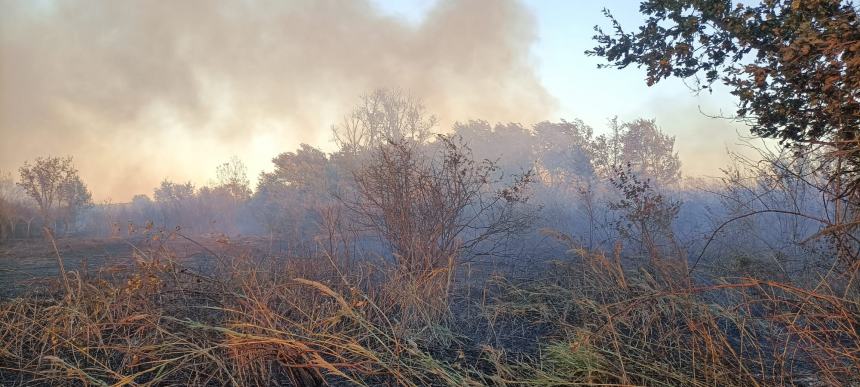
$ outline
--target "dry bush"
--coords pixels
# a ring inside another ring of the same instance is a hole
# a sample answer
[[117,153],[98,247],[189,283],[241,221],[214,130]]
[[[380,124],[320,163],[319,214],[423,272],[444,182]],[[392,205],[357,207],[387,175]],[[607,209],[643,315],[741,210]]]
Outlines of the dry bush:
[[353,173],[355,184],[353,195],[341,197],[341,202],[349,212],[353,224],[383,241],[395,264],[389,271],[395,285],[388,305],[398,310],[405,319],[401,322],[411,331],[442,322],[448,315],[447,306],[456,268],[461,261],[477,254],[493,254],[494,242],[523,230],[530,220],[530,215],[520,209],[528,198],[526,190],[531,174],[525,174],[505,183],[495,163],[474,161],[469,148],[453,137],[438,136],[433,150],[426,150],[420,143],[409,141],[390,142],[374,149],[368,161]]
[[809,288],[750,278],[723,279],[719,283],[705,286],[687,285],[686,270],[667,271],[642,267],[635,271],[625,270],[617,253],[612,258],[571,247],[578,259],[555,264],[549,275],[523,285],[499,277],[494,283],[496,298],[485,306],[489,322],[494,325],[514,319],[546,331],[540,342],[542,349],[529,365],[519,366],[496,362],[497,374],[509,374],[508,382],[545,385],[579,384],[662,385],[852,385],[859,382],[860,368],[860,306],[854,281],[845,281],[842,290],[823,284]]
[[[355,216],[355,222],[378,235],[387,243],[399,266],[408,272],[424,273],[446,266],[451,257],[472,253],[482,243],[517,233],[529,225],[530,215],[519,210],[522,204],[528,200],[527,187],[532,175],[527,173],[506,183],[496,165],[491,161],[475,162],[469,149],[456,138],[439,135],[437,143],[438,151],[427,156],[417,143],[405,141],[391,143],[378,147],[367,164],[353,174],[356,184],[354,198],[341,199]],[[483,255],[493,251],[482,251]]]

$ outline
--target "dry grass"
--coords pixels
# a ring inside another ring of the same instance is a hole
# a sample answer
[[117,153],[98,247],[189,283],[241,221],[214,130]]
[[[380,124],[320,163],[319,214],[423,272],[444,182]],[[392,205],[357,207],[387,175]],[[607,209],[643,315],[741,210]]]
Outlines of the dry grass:
[[445,291],[448,276],[441,272],[410,279],[395,271],[383,272],[369,266],[355,271],[356,275],[339,272],[336,267],[323,261],[297,260],[268,264],[246,257],[223,260],[213,275],[206,276],[182,267],[167,250],[138,254],[136,268],[121,280],[108,281],[104,272],[85,279],[76,272],[68,272],[69,292],[62,286],[52,295],[31,295],[2,302],[0,312],[0,380],[14,384],[89,385],[184,384],[193,385],[268,385],[284,382],[297,385],[347,384],[372,385],[382,382],[404,385],[446,384],[450,385],[475,384],[464,372],[456,372],[421,349],[416,342],[445,319],[444,297],[435,302],[420,296]]
[[487,308],[494,320],[506,320],[513,315],[522,321],[553,328],[543,336],[543,350],[530,365],[506,370],[531,384],[542,385],[588,384],[693,386],[808,385],[857,385],[860,381],[860,303],[854,281],[843,282],[840,290],[821,284],[814,290],[788,284],[751,278],[722,279],[719,283],[704,286],[686,285],[691,281],[685,274],[683,265],[655,265],[628,272],[622,268],[619,257],[612,258],[579,250],[575,252],[580,259],[557,263],[550,275],[525,285],[512,283],[502,278],[496,279],[498,297]]
[[738,278],[702,286],[695,285],[677,265],[656,263],[634,271],[622,269],[620,257],[578,251],[535,279],[514,281],[498,275],[472,293],[451,284],[453,265],[427,273],[406,273],[396,268],[338,264],[336,257],[267,261],[246,256],[222,259],[208,276],[182,267],[168,250],[138,252],[136,268],[126,273],[67,274],[69,291],[59,283],[54,294],[33,294],[0,302],[0,383],[16,385],[452,385],[559,385],[850,385],[860,383],[860,307],[854,280],[828,281],[809,288],[750,278]]

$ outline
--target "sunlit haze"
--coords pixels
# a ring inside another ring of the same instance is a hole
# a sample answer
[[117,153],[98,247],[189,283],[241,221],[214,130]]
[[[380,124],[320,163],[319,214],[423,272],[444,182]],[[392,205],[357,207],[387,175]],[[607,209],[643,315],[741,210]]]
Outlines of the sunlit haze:
[[272,2],[194,1],[144,3],[69,1],[0,1],[0,170],[13,173],[26,161],[38,155],[71,155],[97,201],[125,202],[138,193],[149,193],[164,179],[206,184],[214,178],[215,166],[235,156],[244,161],[253,180],[259,172],[270,169],[272,157],[306,143],[331,151],[331,125],[339,122],[361,95],[379,87],[402,89],[423,100],[429,110],[439,118],[438,132],[448,131],[454,122],[474,119],[530,125],[544,120],[581,119],[601,133],[608,119],[655,118],[660,129],[675,136],[686,176],[716,175],[726,161],[726,148],[736,149],[743,126],[706,115],[732,114],[735,101],[721,88],[710,95],[694,96],[682,82],[673,79],[648,88],[642,71],[632,68],[621,71],[596,69],[599,59],[582,54],[592,46],[593,25],[607,25],[600,8],[609,8],[630,25],[640,21],[636,7],[626,1],[587,2],[575,1],[413,1],[312,1]]

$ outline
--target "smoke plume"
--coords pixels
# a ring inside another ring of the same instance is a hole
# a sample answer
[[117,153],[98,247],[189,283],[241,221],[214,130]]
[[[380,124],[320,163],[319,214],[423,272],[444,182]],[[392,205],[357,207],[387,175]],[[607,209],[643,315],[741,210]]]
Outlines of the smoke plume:
[[0,170],[12,170],[38,155],[71,155],[97,199],[127,200],[135,193],[149,193],[162,178],[203,183],[214,174],[215,166],[236,154],[248,164],[251,175],[268,166],[270,158],[303,142],[321,146],[330,142],[329,126],[347,112],[360,95],[376,88],[401,88],[422,99],[440,119],[440,131],[454,121],[473,118],[530,123],[551,117],[556,102],[540,84],[529,51],[536,38],[534,19],[518,1],[438,1],[417,24],[385,14],[366,1],[188,1],[80,1],[0,2]]

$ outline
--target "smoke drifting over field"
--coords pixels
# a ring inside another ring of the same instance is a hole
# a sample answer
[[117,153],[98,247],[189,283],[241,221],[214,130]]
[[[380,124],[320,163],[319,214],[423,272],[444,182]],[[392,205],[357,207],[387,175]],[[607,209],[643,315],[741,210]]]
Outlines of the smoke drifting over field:
[[362,93],[381,87],[400,87],[423,99],[429,110],[439,116],[442,129],[454,121],[475,118],[528,123],[550,118],[556,103],[537,79],[528,50],[536,38],[533,17],[515,1],[439,1],[418,25],[396,19],[362,1],[237,2],[231,1],[131,2],[48,1],[44,2],[3,2],[0,17],[0,105],[0,169],[12,170],[37,154],[73,154],[84,179],[97,189],[96,199],[128,200],[133,193],[150,192],[163,177],[184,180],[213,175],[214,166],[235,154],[247,162],[252,174],[269,165],[270,158],[303,142],[320,145],[330,140],[329,125],[338,121]]

